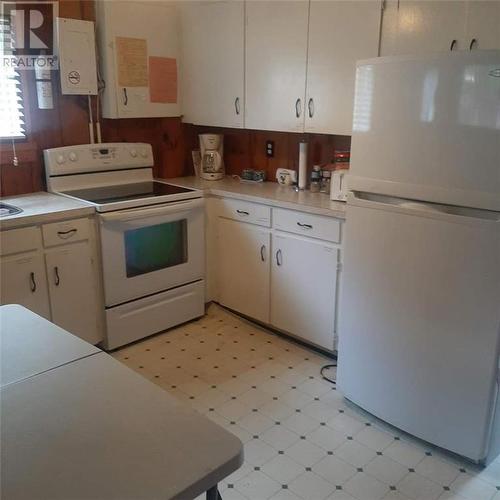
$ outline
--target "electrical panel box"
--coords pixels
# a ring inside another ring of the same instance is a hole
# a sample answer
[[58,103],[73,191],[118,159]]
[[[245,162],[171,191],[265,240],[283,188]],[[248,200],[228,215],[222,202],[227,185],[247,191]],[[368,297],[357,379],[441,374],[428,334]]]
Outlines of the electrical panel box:
[[60,72],[62,94],[83,95],[97,95],[98,91],[95,40],[94,23],[91,21],[86,21],[73,19],[57,18],[56,22],[57,32],[57,42]]

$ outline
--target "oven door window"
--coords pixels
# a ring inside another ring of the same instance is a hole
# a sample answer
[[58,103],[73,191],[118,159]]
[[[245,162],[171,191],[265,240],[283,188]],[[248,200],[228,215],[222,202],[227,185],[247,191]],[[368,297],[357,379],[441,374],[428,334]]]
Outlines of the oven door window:
[[187,262],[187,220],[183,219],[175,221],[131,230],[124,231],[126,268],[126,273],[127,277],[132,277],[152,272],[182,264]]

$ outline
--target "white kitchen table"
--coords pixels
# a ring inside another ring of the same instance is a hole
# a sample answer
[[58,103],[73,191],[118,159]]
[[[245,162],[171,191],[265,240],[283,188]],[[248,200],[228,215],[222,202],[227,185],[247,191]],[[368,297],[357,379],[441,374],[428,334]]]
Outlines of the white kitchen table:
[[101,352],[98,348],[71,334],[47,320],[19,305],[5,305],[0,307],[0,387],[22,380],[76,360]]
[[[103,352],[96,352],[1,387],[1,465],[2,500],[45,498],[66,500],[73,499],[191,499],[206,491],[209,499],[218,498],[217,483],[237,469],[243,461],[242,444],[240,440],[205,417],[179,402],[163,390],[132,371]],[[34,314],[24,309],[27,316]],[[20,342],[24,334],[19,331]],[[8,352],[1,355],[8,359]],[[2,309],[4,319],[7,312]],[[17,360],[22,363],[22,355]]]

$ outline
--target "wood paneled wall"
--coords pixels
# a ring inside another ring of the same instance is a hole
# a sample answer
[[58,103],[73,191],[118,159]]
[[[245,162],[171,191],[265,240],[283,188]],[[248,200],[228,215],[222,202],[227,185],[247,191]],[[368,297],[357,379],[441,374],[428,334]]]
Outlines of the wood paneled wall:
[[[225,137],[225,161],[227,174],[240,174],[244,168],[254,168],[266,170],[268,180],[274,180],[277,167],[298,168],[298,143],[305,138],[309,141],[309,165],[331,161],[333,150],[349,147],[350,137],[229,129],[219,129],[183,124],[180,118],[152,118],[142,119],[101,120],[102,137],[104,142],[146,142],[152,144],[155,158],[155,176],[166,178],[193,174],[191,150],[199,147],[197,134],[205,132],[223,133]],[[0,196],[8,196],[44,190],[45,186],[43,162],[43,150],[48,148],[89,143],[87,98],[82,96],[64,96],[60,94],[59,75],[53,71],[54,110],[38,110],[33,70],[24,73],[26,93],[25,97],[28,131],[28,140],[15,143],[20,166],[12,167],[12,149],[9,141],[0,144]],[[59,16],[69,18],[94,20],[94,5],[92,0],[59,0]],[[275,154],[273,158],[267,158],[265,152],[265,140],[274,140]],[[93,97],[94,117],[96,101]]]
[[[310,171],[313,165],[332,162],[334,150],[350,149],[350,136],[342,136],[318,134],[306,134],[266,131],[206,127],[183,124],[184,140],[187,150],[185,154],[185,172],[192,172],[191,150],[199,148],[198,133],[219,133],[224,134],[224,156],[227,174],[241,174],[242,170],[246,168],[260,169],[266,172],[267,180],[274,181],[277,168],[298,169],[299,143],[303,141],[308,141],[308,167]],[[274,156],[270,158],[266,156],[266,143],[269,140],[274,142]]]

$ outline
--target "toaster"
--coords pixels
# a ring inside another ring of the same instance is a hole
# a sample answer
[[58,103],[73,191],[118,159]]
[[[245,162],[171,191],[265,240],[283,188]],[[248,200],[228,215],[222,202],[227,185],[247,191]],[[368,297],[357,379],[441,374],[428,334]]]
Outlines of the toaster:
[[337,201],[346,201],[347,197],[348,187],[347,188],[348,170],[337,170],[332,173],[331,180],[330,199]]

